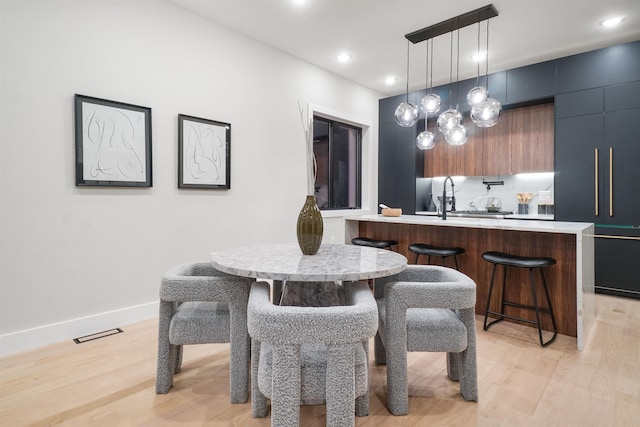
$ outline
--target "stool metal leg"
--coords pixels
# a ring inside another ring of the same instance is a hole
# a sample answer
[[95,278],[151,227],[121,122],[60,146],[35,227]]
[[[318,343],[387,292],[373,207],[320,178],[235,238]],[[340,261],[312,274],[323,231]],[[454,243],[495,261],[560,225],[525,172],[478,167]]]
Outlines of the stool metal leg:
[[491,275],[490,286],[487,299],[487,303],[485,313],[484,324],[483,329],[486,331],[492,324],[504,319],[498,319],[494,320],[488,324],[487,322],[488,318],[488,313],[494,313],[490,311],[491,296],[493,291],[495,275],[497,264],[493,264],[492,273]]
[[535,281],[534,277],[533,268],[529,268],[530,284],[533,300],[533,307],[535,312],[536,318],[536,325],[538,330],[539,338],[541,346],[545,345],[543,342],[541,325],[540,318],[540,312],[537,300],[537,297],[535,287]]
[[417,265],[418,263],[419,254],[417,253],[416,252],[415,262],[413,263]]
[[456,269],[457,270],[459,271],[458,261],[457,260],[457,256],[455,255],[453,256]]
[[553,329],[554,334],[552,338],[547,341],[546,343],[542,344],[543,347],[548,345],[552,343],[556,339],[557,335],[557,327],[551,301],[546,283],[542,267],[540,268],[540,272],[544,290],[548,306],[548,312],[551,317]]
[[504,319],[505,310],[506,294],[506,287],[507,269],[507,265],[503,265],[503,276],[502,289],[501,308],[500,312],[503,316]]

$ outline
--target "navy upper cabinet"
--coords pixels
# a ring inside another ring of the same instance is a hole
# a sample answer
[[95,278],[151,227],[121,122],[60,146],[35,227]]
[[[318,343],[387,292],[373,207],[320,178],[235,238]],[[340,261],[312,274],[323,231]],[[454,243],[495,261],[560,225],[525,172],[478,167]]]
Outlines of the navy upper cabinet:
[[502,71],[496,73],[490,74],[488,80],[488,87],[487,84],[486,79],[480,78],[480,83],[486,86],[489,92],[490,97],[499,101],[503,105],[507,104],[507,71]]
[[541,99],[553,97],[556,92],[556,61],[549,61],[513,69],[506,71],[507,97],[507,104],[516,104],[524,102],[529,102]]
[[604,95],[605,96],[604,101],[605,110],[610,112],[619,110],[640,108],[640,81],[636,81],[628,83],[613,85],[605,88]]
[[402,208],[404,214],[415,214],[416,180],[416,149],[415,141],[417,130],[417,126],[405,128],[398,125],[394,122],[381,124],[379,130],[378,201],[394,208]]
[[560,118],[597,113],[601,113],[604,109],[604,92],[603,88],[590,89],[568,93],[560,94],[555,97],[555,114],[556,118]]
[[640,80],[640,40],[563,58],[557,60],[557,92],[561,93],[611,85],[623,82],[636,81]]
[[406,98],[405,94],[379,100],[379,124],[388,123],[395,123],[395,119],[394,117],[396,108],[400,103],[404,102]]

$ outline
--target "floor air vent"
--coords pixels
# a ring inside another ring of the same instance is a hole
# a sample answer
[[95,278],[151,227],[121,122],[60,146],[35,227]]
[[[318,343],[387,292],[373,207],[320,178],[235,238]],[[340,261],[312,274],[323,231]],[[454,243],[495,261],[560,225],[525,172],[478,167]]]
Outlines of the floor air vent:
[[73,339],[76,344],[79,344],[93,340],[117,334],[123,332],[123,330],[119,328],[114,328],[116,329],[112,329],[96,333]]

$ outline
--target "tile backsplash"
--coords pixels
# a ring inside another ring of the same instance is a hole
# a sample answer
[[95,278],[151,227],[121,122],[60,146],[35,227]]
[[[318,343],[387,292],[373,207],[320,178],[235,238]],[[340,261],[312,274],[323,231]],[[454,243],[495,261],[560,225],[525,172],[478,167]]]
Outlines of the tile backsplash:
[[[542,195],[543,204],[553,204],[553,191],[554,173],[536,173],[534,174],[523,174],[500,176],[468,177],[453,177],[455,188],[456,210],[472,210],[477,209],[481,210],[485,208],[488,200],[500,200],[502,211],[518,212],[518,207],[517,193],[532,193],[533,197],[529,204],[529,213],[537,213],[540,200]],[[444,177],[422,178],[418,180],[427,180],[417,187],[422,189],[427,188],[425,194],[417,194],[418,201],[416,211],[429,210],[427,205],[429,198],[428,190],[430,186],[435,206],[440,205],[436,196],[442,196]],[[488,181],[503,181],[504,185],[491,185],[489,190],[484,182]],[[447,196],[451,196],[450,183],[447,183]],[[431,210],[436,208],[432,205]]]

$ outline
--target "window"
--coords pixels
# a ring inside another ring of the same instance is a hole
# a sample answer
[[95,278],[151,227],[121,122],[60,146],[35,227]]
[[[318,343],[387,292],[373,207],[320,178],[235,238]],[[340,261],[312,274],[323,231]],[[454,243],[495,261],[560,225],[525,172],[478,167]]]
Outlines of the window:
[[362,128],[314,115],[313,120],[314,144],[314,153],[317,165],[315,193],[317,204],[321,210],[356,209],[361,208],[362,137]]

